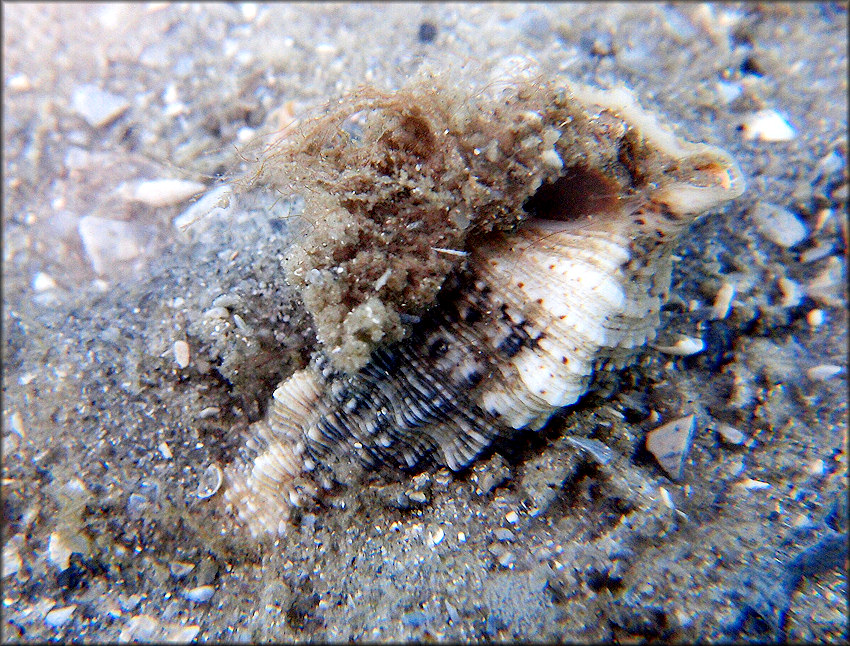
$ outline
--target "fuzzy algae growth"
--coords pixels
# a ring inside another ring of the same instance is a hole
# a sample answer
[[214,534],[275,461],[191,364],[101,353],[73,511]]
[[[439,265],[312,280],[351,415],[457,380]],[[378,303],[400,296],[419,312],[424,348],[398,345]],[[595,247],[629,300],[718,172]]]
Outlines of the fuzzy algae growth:
[[625,187],[630,183],[626,164],[617,163],[618,156],[642,154],[638,143],[625,134],[626,152],[619,150],[619,136],[606,143],[599,135],[618,124],[593,123],[563,88],[541,81],[518,81],[472,93],[442,76],[431,76],[417,80],[395,93],[365,87],[331,105],[324,115],[312,120],[275,146],[250,184],[266,186],[282,194],[299,193],[305,200],[304,218],[310,223],[307,238],[293,248],[286,261],[287,280],[301,291],[304,304],[312,316],[319,341],[335,367],[352,373],[365,365],[373,348],[403,339],[435,299],[447,276],[461,265],[472,240],[495,229],[511,230],[529,215],[521,207],[545,182],[554,183],[566,167],[609,167]]

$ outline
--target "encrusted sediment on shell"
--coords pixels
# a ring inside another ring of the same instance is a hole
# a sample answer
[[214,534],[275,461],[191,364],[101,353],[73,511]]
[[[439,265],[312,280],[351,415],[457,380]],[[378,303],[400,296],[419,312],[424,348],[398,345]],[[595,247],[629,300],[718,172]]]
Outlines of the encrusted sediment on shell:
[[[330,307],[342,333],[323,335],[310,364],[280,384],[265,420],[253,426],[254,437],[247,462],[228,468],[226,499],[253,534],[283,532],[292,507],[309,502],[334,479],[325,464],[352,456],[362,464],[411,468],[427,458],[457,471],[468,464],[498,436],[519,429],[540,429],[556,410],[575,403],[589,388],[595,370],[625,366],[654,335],[670,284],[670,255],[676,238],[698,215],[741,194],[744,182],[735,163],[720,149],[679,139],[641,108],[627,90],[604,90],[537,81],[509,86],[506,94],[471,103],[462,114],[428,108],[439,100],[419,85],[401,92],[402,100],[382,94],[372,101],[349,101],[332,119],[341,124],[346,110],[393,106],[398,147],[386,146],[386,132],[377,136],[373,150],[362,151],[369,138],[354,143],[355,154],[335,153],[337,160],[401,156],[370,177],[385,184],[402,178],[406,191],[370,195],[367,185],[344,192],[324,177],[311,200],[342,216],[325,230],[327,255],[317,250],[316,236],[295,250],[288,270],[297,275],[297,265],[341,283],[317,296],[315,286],[295,275],[308,301],[325,299],[322,308],[310,311],[317,318]],[[421,260],[433,284],[416,296],[432,300],[405,308],[403,281],[384,291],[389,275],[403,268],[388,255],[367,277],[371,292],[332,277],[335,261],[345,274],[358,264],[344,230],[353,227],[360,237],[386,231],[387,246],[410,244],[417,217],[428,221],[422,234],[431,250]],[[384,306],[395,312],[394,326],[404,318],[413,321],[391,335],[381,321],[359,338],[369,362],[335,360],[334,350],[342,344],[347,316]],[[308,161],[312,153],[328,171],[322,148],[308,137],[282,160]],[[437,161],[426,151],[404,156],[423,142],[439,152]],[[449,173],[448,190],[435,184],[437,171]],[[488,120],[500,115],[514,121],[491,128]],[[398,197],[402,206],[387,210],[387,195]],[[416,157],[424,179],[416,178]],[[403,124],[415,112],[415,125]],[[303,168],[295,178],[307,181]],[[392,227],[406,229],[399,238]]]

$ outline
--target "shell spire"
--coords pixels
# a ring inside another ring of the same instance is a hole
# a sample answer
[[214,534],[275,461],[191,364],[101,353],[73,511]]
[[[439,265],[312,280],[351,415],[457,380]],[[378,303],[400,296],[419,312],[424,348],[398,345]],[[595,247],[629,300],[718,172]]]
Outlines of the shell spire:
[[318,344],[309,365],[284,380],[275,392],[266,419],[254,425],[244,461],[227,468],[225,500],[254,535],[283,533],[293,508],[308,504],[335,480],[330,464],[353,457],[362,465],[413,468],[427,459],[458,471],[477,457],[497,437],[522,429],[540,429],[555,412],[574,403],[591,387],[594,371],[627,365],[654,336],[670,286],[671,252],[679,235],[699,216],[740,195],[745,188],[741,172],[729,155],[716,147],[682,140],[640,107],[626,89],[605,90],[538,79],[514,81],[495,91],[463,92],[426,79],[394,93],[362,91],[340,101],[292,142],[286,142],[268,158],[253,182],[303,193],[314,229],[289,254],[286,277],[297,286],[316,325]]

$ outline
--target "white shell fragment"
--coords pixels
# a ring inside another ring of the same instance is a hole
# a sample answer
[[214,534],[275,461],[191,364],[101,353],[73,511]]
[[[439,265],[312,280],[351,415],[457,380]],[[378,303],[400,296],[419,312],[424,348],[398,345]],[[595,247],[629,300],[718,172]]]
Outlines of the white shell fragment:
[[6,83],[9,89],[15,92],[19,92],[26,91],[32,88],[32,84],[31,81],[27,75],[19,72],[9,77]]
[[59,570],[67,569],[72,551],[71,547],[69,546],[61,533],[56,531],[50,534],[48,541],[48,546],[47,555],[48,561],[52,564]]
[[143,246],[137,231],[135,227],[127,222],[100,218],[95,216],[85,216],[78,222],[78,231],[87,255],[95,272],[102,275],[114,267],[138,257],[143,251]]
[[756,140],[767,142],[783,142],[793,140],[796,136],[796,131],[779,113],[771,109],[765,109],[749,115],[742,123],[742,130],[744,139],[749,141]]
[[198,498],[204,499],[209,498],[216,494],[220,488],[223,481],[223,473],[220,467],[215,464],[210,464],[201,476],[197,493]]
[[21,557],[15,540],[10,540],[4,546],[0,555],[0,561],[2,564],[0,575],[3,578],[17,574],[19,570],[23,567],[23,561]]
[[127,99],[105,91],[92,84],[86,84],[78,87],[74,90],[72,101],[72,107],[78,113],[92,126],[96,128],[107,125],[119,117],[130,107],[130,103]]
[[77,607],[76,605],[70,605],[65,607],[54,609],[47,613],[44,620],[46,625],[56,628],[60,627],[68,622],[71,618]]
[[198,586],[186,591],[185,596],[188,599],[199,604],[208,602],[211,599],[215,592],[215,588],[210,585],[201,585],[203,586]]
[[717,429],[718,432],[724,441],[729,444],[736,445],[742,444],[745,440],[746,436],[743,432],[736,428],[727,424],[718,424]]
[[614,453],[611,449],[601,442],[592,438],[576,437],[567,437],[566,441],[577,448],[584,450],[589,454],[600,464],[605,465],[611,462],[614,457]]
[[[332,155],[314,156],[326,147],[300,138],[278,156],[295,155],[280,191],[294,191],[298,182],[322,215],[328,238],[317,225],[287,259],[287,271],[317,324],[318,342],[308,366],[291,374],[276,388],[266,418],[250,426],[250,459],[227,467],[224,500],[253,535],[284,533],[293,507],[311,506],[333,479],[326,471],[344,455],[364,465],[410,468],[428,460],[457,472],[469,464],[497,438],[521,429],[540,430],[555,412],[578,401],[592,385],[595,370],[618,369],[631,363],[654,338],[669,289],[673,244],[695,218],[744,192],[743,176],[734,161],[722,150],[682,140],[638,105],[630,91],[538,82],[524,95],[512,84],[465,99],[464,114],[473,115],[449,127],[440,120],[454,111],[443,105],[431,111],[433,83],[424,89],[339,101],[328,119],[335,124],[353,114],[386,111],[386,120],[362,135],[349,162],[344,139]],[[696,422],[692,414],[649,433],[646,445],[672,479],[679,479]],[[370,173],[360,162],[374,145],[376,160],[388,159],[382,147],[392,144],[401,186],[424,186],[398,194],[380,161],[381,183],[361,181],[345,187],[343,200],[312,180],[320,169],[330,179]],[[386,223],[373,240],[396,240],[394,248],[373,265],[349,264],[344,230],[358,230],[369,241],[377,212]],[[405,292],[435,279],[427,271],[438,273],[437,307],[399,312],[390,306],[409,302]],[[686,336],[659,350],[684,357],[704,350],[703,340]],[[572,442],[604,465],[614,454],[587,437]],[[464,236],[479,213],[498,213],[499,221],[476,223],[484,232],[473,239]],[[336,302],[350,280],[358,285],[346,302]],[[452,187],[432,188],[449,177],[463,179]],[[498,562],[510,568],[514,556],[504,551]],[[463,162],[448,173],[445,166],[456,158]],[[343,160],[340,167],[325,168],[329,160]],[[405,319],[415,321],[399,332]],[[501,138],[490,130],[506,129]],[[527,185],[510,178],[527,177]],[[504,151],[501,142],[516,142]]]
[[780,303],[782,307],[794,307],[799,305],[805,295],[805,290],[800,284],[786,277],[780,277],[777,283],[781,296]]
[[790,248],[804,241],[808,236],[808,231],[805,225],[795,214],[781,206],[760,201],[755,206],[751,213],[752,218],[761,234],[767,239],[784,248]]
[[684,461],[690,449],[692,437],[695,427],[695,418],[693,414],[672,421],[657,428],[647,434],[646,443],[646,448],[656,459],[665,472],[675,481],[679,481],[682,476]]
[[158,179],[141,181],[132,186],[125,189],[128,198],[158,208],[182,203],[205,190],[206,186],[200,182],[176,179]]
[[829,364],[820,364],[810,367],[806,372],[808,378],[814,381],[827,381],[840,374],[844,369],[842,366]]
[[715,85],[717,95],[726,106],[731,103],[736,99],[743,94],[743,87],[737,83],[731,83],[723,81],[718,81]]
[[435,547],[441,543],[445,535],[444,531],[441,527],[437,526],[436,527],[432,527],[428,530],[425,542],[428,547]]
[[184,369],[190,364],[190,349],[188,343],[183,340],[179,340],[174,343],[173,349],[175,361],[179,367],[179,368]]
[[712,307],[713,318],[717,320],[725,319],[728,315],[736,292],[736,288],[732,283],[724,282],[721,286],[716,295]]
[[229,214],[230,200],[232,193],[232,187],[228,185],[222,185],[210,190],[202,197],[174,219],[173,224],[178,230],[183,231],[191,228],[193,232],[197,229],[202,230],[206,227],[204,223],[217,218],[227,218]]
[[704,342],[700,339],[687,336],[681,336],[675,343],[668,345],[652,345],[655,349],[666,354],[678,356],[688,356],[700,353],[704,350],[705,346]]
[[744,488],[751,491],[755,491],[767,489],[771,487],[769,483],[762,481],[757,480],[750,478],[744,478],[739,484]]
[[55,289],[58,286],[55,280],[49,275],[43,272],[38,272],[33,279],[32,286],[35,292],[41,292]]
[[176,579],[181,579],[188,575],[196,567],[194,563],[177,561],[169,562],[169,570],[172,576]]
[[173,459],[173,454],[166,441],[161,441],[158,447],[161,453],[165,459]]
[[122,643],[131,642],[153,642],[176,643],[187,643],[193,641],[200,631],[200,627],[196,625],[183,625],[175,623],[163,622],[152,616],[143,614],[134,616],[128,620],[118,637],[118,641]]
[[826,260],[823,269],[806,285],[806,293],[819,304],[835,307],[845,307],[846,305],[843,294],[847,287],[844,263],[837,256],[833,255]]

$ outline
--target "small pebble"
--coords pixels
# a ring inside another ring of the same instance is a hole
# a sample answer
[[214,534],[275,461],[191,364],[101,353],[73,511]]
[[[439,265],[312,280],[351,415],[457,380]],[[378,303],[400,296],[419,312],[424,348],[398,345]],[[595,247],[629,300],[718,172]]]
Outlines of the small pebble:
[[846,307],[843,294],[846,287],[844,264],[835,254],[827,259],[824,267],[808,284],[806,290],[808,295],[819,303],[836,307]]
[[159,445],[159,449],[161,453],[165,459],[173,459],[173,454],[170,449],[169,445],[163,440]]
[[243,19],[248,22],[252,22],[256,18],[258,14],[258,5],[253,2],[243,2],[240,6],[240,10],[242,14]]
[[121,609],[127,612],[131,611],[138,607],[141,602],[142,597],[139,593],[135,593],[128,596],[119,595],[118,600],[119,605]]
[[9,418],[11,430],[24,440],[26,438],[26,434],[23,421],[21,414],[16,410]]
[[69,564],[69,560],[72,552],[59,532],[53,532],[50,536],[48,542],[48,552],[47,557],[49,562],[56,566],[58,570],[63,570],[67,568]]
[[796,514],[791,523],[791,526],[797,529],[807,529],[814,528],[816,525],[808,515],[804,514]]
[[169,570],[172,576],[176,579],[181,579],[183,578],[195,569],[195,564],[189,562],[173,561],[169,563]]
[[746,438],[745,434],[739,430],[727,424],[718,424],[717,430],[723,440],[724,441],[729,444],[738,445],[742,444]]
[[513,553],[509,551],[506,551],[500,555],[497,560],[502,567],[509,568],[512,566],[514,559]]
[[246,127],[241,127],[237,132],[237,141],[241,143],[246,143],[256,136],[256,130],[252,128]]
[[746,469],[746,463],[743,457],[738,456],[729,463],[727,469],[728,472],[731,477],[735,478],[742,475]]
[[454,624],[457,624],[460,619],[460,616],[457,610],[449,601],[444,601],[447,612],[449,616],[449,620]]
[[14,575],[23,567],[23,562],[17,547],[13,541],[7,542],[0,555],[2,559],[2,579]]
[[512,541],[516,538],[514,534],[511,530],[504,528],[498,528],[494,530],[494,535],[496,539],[503,542],[508,541]]
[[428,499],[427,495],[423,492],[419,491],[415,491],[411,492],[406,492],[408,499],[413,502],[421,505],[427,503]]
[[215,588],[210,585],[201,585],[186,591],[185,596],[188,599],[199,604],[208,602],[212,597],[215,592]]
[[748,490],[761,490],[766,489],[771,487],[770,484],[765,482],[756,480],[750,478],[746,478],[740,482],[741,486]]
[[552,148],[541,153],[540,158],[545,165],[555,170],[561,170],[563,167],[563,161],[557,152]]
[[749,115],[742,124],[743,138],[748,141],[756,140],[764,142],[781,142],[793,140],[796,135],[794,128],[777,111],[770,109],[765,109]]
[[197,419],[201,420],[215,417],[219,414],[221,409],[216,406],[211,406],[203,409],[197,414]]
[[740,84],[734,83],[730,83],[722,81],[718,81],[716,84],[716,92],[723,103],[727,105],[731,103],[743,93],[743,88]]
[[52,610],[46,614],[44,621],[47,625],[56,628],[60,627],[69,621],[77,607],[75,604],[61,608]]
[[815,183],[823,178],[827,178],[840,172],[845,167],[845,160],[835,149],[828,154],[821,158],[816,166],[817,174],[814,181]]
[[464,532],[459,532],[457,536],[459,542],[461,543],[465,543],[466,541],[466,536]]
[[315,46],[315,52],[317,56],[321,59],[325,60],[329,60],[335,56],[338,52],[337,46],[332,43],[320,43]]
[[807,313],[806,318],[808,325],[813,328],[816,328],[822,325],[825,321],[825,313],[820,309],[812,309]]
[[200,631],[199,625],[188,625],[184,626],[178,625],[167,625],[162,636],[163,641],[167,643],[188,643],[193,641]]
[[682,336],[676,342],[671,345],[663,346],[653,345],[655,349],[666,354],[678,356],[688,356],[700,353],[705,349],[705,343],[700,339],[686,336]]
[[429,618],[427,614],[421,611],[410,611],[401,615],[401,620],[404,625],[411,628],[415,628],[426,624]]
[[32,288],[37,292],[43,292],[49,290],[54,289],[58,286],[55,280],[47,274],[43,272],[38,272],[33,279]]
[[238,314],[233,313],[233,320],[236,326],[241,332],[247,336],[252,335],[252,329],[247,325],[242,317]]
[[130,102],[124,98],[100,89],[96,85],[86,84],[75,88],[72,98],[72,107],[79,114],[93,127],[97,128],[107,125],[123,114],[130,106]]
[[826,472],[824,460],[818,459],[808,465],[807,469],[811,475],[816,476],[822,476]]
[[160,622],[154,617],[147,615],[138,615],[131,618],[119,635],[118,640],[120,642],[140,641],[138,642],[152,641],[160,636],[161,630]]
[[17,73],[7,79],[7,86],[10,90],[18,92],[28,90],[32,88],[31,82],[27,75],[23,73]]
[[808,236],[808,231],[804,223],[793,213],[787,209],[778,205],[760,201],[755,206],[751,212],[751,216],[761,234],[767,239],[784,248],[790,248],[805,240]]
[[141,518],[144,514],[148,506],[147,503],[147,499],[143,496],[136,493],[133,493],[129,495],[126,507],[126,511],[129,518],[136,520]]
[[777,282],[781,297],[780,303],[782,307],[795,307],[800,304],[805,294],[803,287],[798,283],[785,277],[781,277]]
[[221,468],[215,464],[211,464],[206,469],[200,479],[199,486],[197,494],[198,498],[204,499],[212,497],[220,488],[223,481],[223,474]]
[[826,381],[840,374],[843,370],[842,366],[830,364],[821,364],[809,368],[806,372],[808,378],[814,381]]
[[509,511],[505,516],[506,521],[512,524],[516,524],[518,522],[519,518],[518,514],[514,511]]
[[799,261],[804,264],[809,264],[830,256],[834,251],[834,246],[831,244],[818,243],[817,245],[800,253]]
[[672,421],[657,428],[647,434],[646,443],[646,448],[656,459],[665,472],[674,480],[681,479],[685,459],[689,451],[695,426],[695,418],[693,414]]
[[724,282],[721,286],[716,295],[712,307],[713,319],[722,320],[728,316],[736,291],[735,287],[732,283]]
[[189,366],[190,356],[190,351],[188,343],[182,340],[179,340],[174,343],[173,349],[175,360],[180,369],[184,369]]
[[231,293],[225,293],[216,297],[212,302],[213,308],[230,308],[237,307],[243,304],[242,300],[238,295]]
[[226,308],[218,306],[213,307],[208,309],[203,312],[203,318],[214,318],[225,319],[229,318],[230,313]]
[[438,526],[434,527],[429,527],[426,539],[426,543],[428,547],[433,547],[441,543],[445,535],[444,531],[441,527]]

